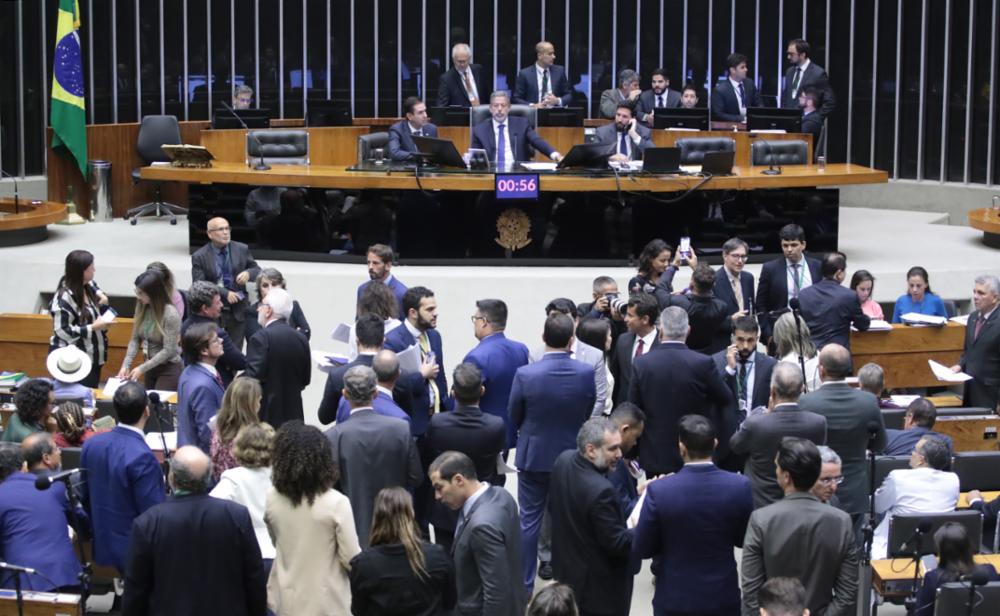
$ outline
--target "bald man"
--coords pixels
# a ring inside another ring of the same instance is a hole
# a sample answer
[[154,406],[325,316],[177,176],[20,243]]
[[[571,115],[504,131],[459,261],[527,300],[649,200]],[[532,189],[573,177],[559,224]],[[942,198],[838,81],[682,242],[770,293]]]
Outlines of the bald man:
[[260,269],[246,244],[231,240],[231,226],[225,218],[217,217],[209,220],[206,229],[210,241],[192,255],[192,281],[207,281],[218,286],[223,304],[220,325],[226,330],[237,349],[242,350],[244,339],[244,323],[249,307],[246,287],[247,283],[256,279]]
[[212,466],[208,456],[195,446],[183,446],[172,456],[169,480],[173,495],[169,500],[148,510],[136,519],[132,529],[122,614],[180,614],[212,616],[223,613],[235,616],[263,616],[266,612],[265,572],[250,515],[246,507],[231,501],[213,498],[208,493]]
[[512,100],[513,104],[521,104],[541,108],[561,107],[569,106],[572,100],[572,93],[566,74],[565,67],[555,64],[556,55],[554,45],[547,41],[541,41],[536,46],[536,63],[523,69],[517,74],[515,91]]

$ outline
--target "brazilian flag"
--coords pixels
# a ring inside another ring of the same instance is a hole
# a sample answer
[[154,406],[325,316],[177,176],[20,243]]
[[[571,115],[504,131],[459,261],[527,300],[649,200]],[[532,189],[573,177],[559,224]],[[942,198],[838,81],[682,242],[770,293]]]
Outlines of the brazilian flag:
[[58,14],[53,69],[51,111],[50,118],[53,131],[52,148],[74,157],[82,175],[86,178],[87,164],[86,125],[82,59],[79,29],[81,24],[78,0],[60,0]]

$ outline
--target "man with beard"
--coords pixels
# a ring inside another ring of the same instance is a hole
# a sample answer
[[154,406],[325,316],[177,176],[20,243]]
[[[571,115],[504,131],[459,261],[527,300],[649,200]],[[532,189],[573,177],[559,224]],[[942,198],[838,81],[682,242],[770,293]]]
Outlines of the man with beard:
[[651,131],[646,127],[637,123],[631,103],[623,102],[618,104],[614,116],[614,122],[600,127],[596,130],[595,136],[597,141],[614,147],[614,151],[609,160],[614,161],[642,160],[644,149],[655,146],[651,138]]
[[394,252],[391,247],[383,244],[374,244],[367,249],[367,266],[370,279],[359,286],[356,294],[359,300],[366,285],[380,282],[388,286],[392,291],[400,305],[400,318],[406,318],[402,306],[403,297],[408,287],[392,275],[391,271],[394,261]]
[[712,356],[718,371],[733,393],[737,402],[737,418],[742,422],[754,408],[767,406],[770,392],[771,374],[776,362],[773,358],[757,351],[759,336],[759,328],[757,320],[752,316],[743,316],[736,319],[733,323],[732,343],[725,350],[717,352]]
[[636,107],[636,117],[649,126],[653,126],[654,108],[670,108],[681,107],[682,97],[681,93],[669,88],[670,81],[663,68],[658,68],[653,71],[651,81],[652,88],[643,92],[639,97]]

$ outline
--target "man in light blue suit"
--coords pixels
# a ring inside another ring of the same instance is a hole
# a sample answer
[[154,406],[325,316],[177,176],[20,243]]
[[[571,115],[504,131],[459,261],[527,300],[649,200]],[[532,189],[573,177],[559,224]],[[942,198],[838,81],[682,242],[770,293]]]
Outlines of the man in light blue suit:
[[178,407],[177,416],[178,446],[193,445],[210,455],[212,432],[209,422],[221,408],[225,390],[221,376],[216,368],[216,361],[225,354],[222,340],[217,334],[217,326],[213,323],[200,323],[187,328],[181,342],[186,365],[178,382]]
[[85,442],[81,456],[81,467],[87,471],[87,488],[85,503],[93,528],[93,558],[97,564],[113,566],[124,573],[128,554],[129,539],[133,521],[149,508],[164,501],[166,495],[162,469],[144,439],[143,430],[149,416],[145,387],[136,382],[128,381],[114,393],[113,404],[119,423],[112,431],[95,435]]
[[383,244],[374,244],[367,249],[367,267],[370,280],[363,283],[358,287],[357,296],[359,300],[365,288],[369,284],[381,283],[388,286],[399,303],[399,319],[406,319],[402,307],[402,299],[408,288],[391,273],[395,258],[394,251],[390,246]]
[[516,80],[516,84],[513,100],[514,104],[522,104],[545,108],[571,105],[572,95],[564,66],[554,64],[556,57],[554,45],[546,41],[540,41],[535,47],[537,58],[536,63],[519,71]]
[[480,371],[485,391],[479,401],[479,406],[482,411],[504,419],[507,431],[507,448],[513,447],[516,441],[516,431],[508,416],[508,403],[515,373],[521,367],[529,363],[529,352],[524,344],[507,338],[504,333],[508,315],[507,305],[500,299],[485,299],[476,301],[476,312],[472,317],[474,330],[474,334],[480,343],[466,355],[463,361],[474,364]]
[[411,137],[416,136],[438,138],[437,126],[429,121],[425,103],[415,96],[410,96],[403,103],[403,110],[406,118],[390,126],[388,150],[391,161],[414,161],[413,153],[419,151]]
[[592,367],[569,356],[574,338],[574,323],[569,316],[556,312],[546,319],[543,335],[545,351],[541,359],[517,370],[512,386],[509,405],[510,422],[518,429],[516,459],[522,540],[522,552],[525,585],[530,594],[534,584],[538,543],[543,514],[548,502],[549,480],[555,459],[564,451],[575,448],[578,430],[591,415],[596,395]]
[[[373,410],[376,414],[405,421],[409,424],[411,418],[393,399],[393,389],[400,376],[400,366],[395,352],[383,349],[373,356],[371,366],[376,375],[377,380],[376,395],[372,403]],[[351,407],[346,397],[341,395],[335,422],[339,424],[349,419],[351,415]]]

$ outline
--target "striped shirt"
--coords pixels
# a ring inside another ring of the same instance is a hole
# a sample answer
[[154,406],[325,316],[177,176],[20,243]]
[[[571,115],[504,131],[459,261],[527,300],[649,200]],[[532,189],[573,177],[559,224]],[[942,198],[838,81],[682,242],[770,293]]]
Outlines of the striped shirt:
[[[84,351],[99,365],[103,365],[107,359],[108,342],[106,331],[95,331],[89,324],[100,318],[100,308],[96,303],[86,302],[82,311],[76,303],[70,290],[64,286],[60,286],[53,298],[50,309],[53,320],[53,335],[50,340],[50,349],[60,348],[73,345]],[[101,291],[94,281],[88,284],[96,297]]]

